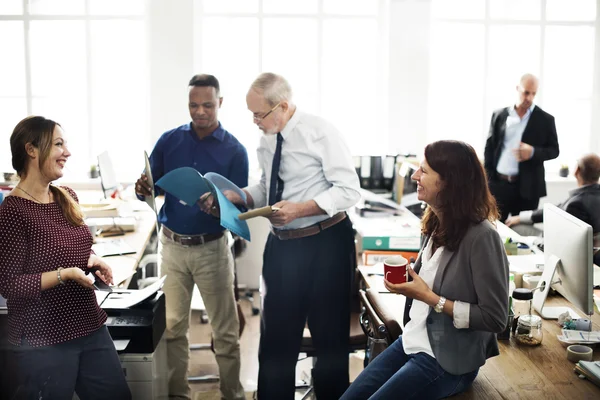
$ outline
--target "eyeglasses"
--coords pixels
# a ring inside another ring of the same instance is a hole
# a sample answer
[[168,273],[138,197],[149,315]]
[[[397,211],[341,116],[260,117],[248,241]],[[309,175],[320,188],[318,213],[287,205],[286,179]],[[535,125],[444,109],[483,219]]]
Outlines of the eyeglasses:
[[275,106],[262,116],[253,116],[253,119],[255,123],[258,123],[265,119],[267,117],[280,106],[281,102],[280,102],[275,105]]

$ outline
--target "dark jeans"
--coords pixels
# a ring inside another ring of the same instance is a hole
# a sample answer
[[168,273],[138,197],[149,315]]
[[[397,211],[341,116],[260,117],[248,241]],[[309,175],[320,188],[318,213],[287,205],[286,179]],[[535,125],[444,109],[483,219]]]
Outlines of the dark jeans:
[[12,399],[35,400],[41,399],[58,400],[71,400],[75,391],[81,400],[101,400],[105,399],[118,400],[131,400],[131,394],[123,373],[119,359],[111,338],[105,325],[99,329],[86,336],[55,345],[40,347],[31,347],[24,338],[20,346],[13,346],[13,352],[18,378],[16,393]]
[[357,378],[339,400],[416,399],[439,399],[458,394],[468,389],[476,377],[479,369],[463,375],[452,375],[443,370],[436,359],[424,353],[420,353],[408,355],[404,352],[401,335],[391,346],[373,360]]
[[489,188],[492,194],[496,199],[500,215],[500,221],[504,222],[508,218],[509,214],[516,217],[521,211],[536,210],[539,204],[539,198],[531,199],[527,199],[521,196],[519,188],[519,181],[510,183],[506,181],[496,179],[489,182]]
[[351,284],[356,263],[353,232],[350,220],[346,219],[314,236],[283,241],[270,234],[265,248],[263,274],[266,290],[263,307],[259,355],[258,398],[262,400],[294,400],[295,386],[295,370],[305,325],[307,320],[316,354],[316,364],[313,371],[315,393],[319,400],[338,400],[349,385],[349,345]]

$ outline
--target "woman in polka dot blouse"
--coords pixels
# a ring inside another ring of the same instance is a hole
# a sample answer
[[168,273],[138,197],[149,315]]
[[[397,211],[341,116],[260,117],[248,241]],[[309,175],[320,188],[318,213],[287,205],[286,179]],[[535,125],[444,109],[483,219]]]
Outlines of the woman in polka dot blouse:
[[63,168],[70,155],[61,126],[55,122],[39,116],[24,118],[15,128],[10,139],[13,166],[21,179],[0,206],[0,295],[7,299],[8,315],[8,340],[12,347],[13,370],[16,374],[14,398],[27,398],[31,395],[45,399],[72,399],[74,391],[82,399],[130,399],[131,395],[123,374],[117,354],[104,322],[107,316],[97,304],[91,280],[85,273],[91,267],[98,269],[97,275],[107,283],[112,283],[111,268],[91,251],[92,237],[84,222],[75,194],[70,188],[53,186],[51,182],[63,176]]

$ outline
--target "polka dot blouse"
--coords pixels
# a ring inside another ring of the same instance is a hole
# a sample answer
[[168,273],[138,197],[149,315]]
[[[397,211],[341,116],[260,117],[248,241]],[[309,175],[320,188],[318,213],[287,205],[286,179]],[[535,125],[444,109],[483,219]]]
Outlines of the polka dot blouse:
[[[55,271],[59,268],[78,267],[86,270],[89,257],[91,253],[92,237],[86,225],[75,227],[69,224],[57,203],[41,204],[21,197],[7,196],[0,206],[0,295],[7,299],[9,332],[9,343],[19,346],[21,342],[21,337],[25,337],[30,345],[35,347],[53,345],[88,335],[102,326],[106,319],[106,314],[97,304],[94,291],[83,287],[72,281],[41,292],[41,273],[51,271]],[[77,196],[71,189],[64,187],[76,200]]]

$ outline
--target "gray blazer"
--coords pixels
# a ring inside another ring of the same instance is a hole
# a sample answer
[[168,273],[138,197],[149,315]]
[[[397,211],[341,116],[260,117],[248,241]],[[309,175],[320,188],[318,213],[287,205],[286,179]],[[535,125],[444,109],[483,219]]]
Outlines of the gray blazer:
[[[470,303],[469,329],[458,329],[454,327],[452,317],[444,313],[437,313],[431,308],[426,322],[429,339],[435,357],[444,370],[456,376],[471,372],[485,364],[486,359],[499,354],[496,333],[502,332],[506,327],[508,316],[508,303],[509,267],[504,247],[495,227],[487,220],[470,227],[455,253],[445,249],[442,255],[432,288],[433,292],[450,300]],[[430,238],[426,238],[414,267],[415,271],[420,272],[422,252]],[[413,299],[407,299],[404,312],[404,320],[406,324]]]

